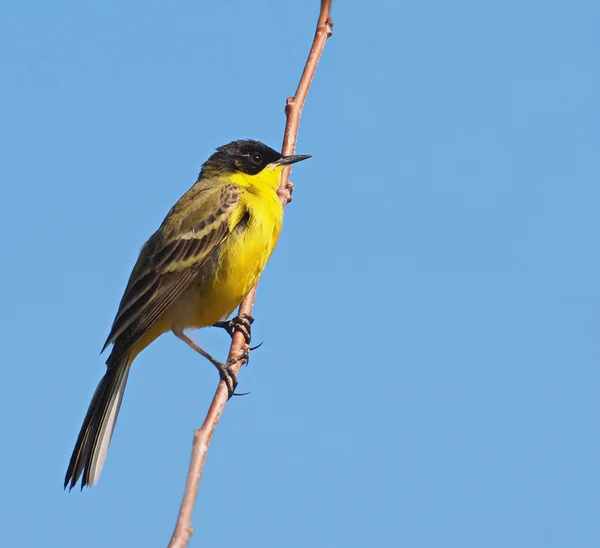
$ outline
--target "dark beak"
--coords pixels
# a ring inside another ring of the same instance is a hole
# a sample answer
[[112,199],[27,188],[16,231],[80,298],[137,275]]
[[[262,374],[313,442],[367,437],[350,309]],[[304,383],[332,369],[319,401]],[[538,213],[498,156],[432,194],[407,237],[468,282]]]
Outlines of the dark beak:
[[283,156],[278,160],[272,163],[275,165],[281,166],[282,165],[289,165],[311,158],[311,155],[292,155],[288,156]]

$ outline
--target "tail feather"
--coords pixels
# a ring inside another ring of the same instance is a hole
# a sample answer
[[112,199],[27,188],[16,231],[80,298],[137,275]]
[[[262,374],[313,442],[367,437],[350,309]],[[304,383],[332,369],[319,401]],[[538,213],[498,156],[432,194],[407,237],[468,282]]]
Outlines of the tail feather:
[[110,364],[104,376],[101,380],[93,396],[84,420],[71,457],[65,478],[64,487],[69,486],[69,490],[75,486],[83,472],[81,488],[87,485],[96,485],[105,461],[122,400],[132,361],[128,356],[123,356],[118,362]]

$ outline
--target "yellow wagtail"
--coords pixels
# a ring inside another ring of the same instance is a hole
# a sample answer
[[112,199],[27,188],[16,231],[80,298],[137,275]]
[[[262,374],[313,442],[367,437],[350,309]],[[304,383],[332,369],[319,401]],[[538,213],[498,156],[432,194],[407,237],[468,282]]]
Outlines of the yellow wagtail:
[[104,349],[113,344],[106,371],[93,396],[81,428],[66,474],[64,486],[72,488],[83,474],[81,487],[97,484],[107,454],[131,366],[137,355],[163,333],[170,331],[216,366],[232,395],[238,380],[230,366],[241,358],[223,364],[216,360],[183,333],[185,329],[218,325],[231,333],[240,328],[249,343],[251,318],[243,317],[226,321],[257,281],[274,249],[282,227],[283,211],[277,192],[284,166],[309,158],[305,155],[284,156],[259,141],[239,140],[220,147],[203,165],[197,181],[170,210],[160,227],[143,246],[128,282]]

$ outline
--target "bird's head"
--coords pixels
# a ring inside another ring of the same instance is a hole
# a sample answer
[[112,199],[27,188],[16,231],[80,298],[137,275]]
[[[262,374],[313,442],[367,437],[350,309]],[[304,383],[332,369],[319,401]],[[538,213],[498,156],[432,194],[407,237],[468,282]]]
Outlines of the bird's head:
[[261,142],[252,140],[237,140],[217,148],[217,150],[203,165],[200,177],[207,176],[238,176],[241,184],[244,179],[250,184],[258,184],[258,179],[268,181],[270,186],[278,187],[282,167],[310,158],[310,155],[297,155],[283,156],[278,152]]

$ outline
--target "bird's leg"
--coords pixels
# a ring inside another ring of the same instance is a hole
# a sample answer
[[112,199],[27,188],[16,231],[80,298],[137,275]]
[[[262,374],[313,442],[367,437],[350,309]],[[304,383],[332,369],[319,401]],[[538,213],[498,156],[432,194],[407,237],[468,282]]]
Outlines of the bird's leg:
[[235,389],[238,384],[236,372],[234,371],[232,366],[240,361],[249,359],[248,358],[249,353],[247,349],[238,356],[229,360],[225,363],[218,361],[191,339],[181,330],[173,330],[174,335],[213,364],[219,372],[220,377],[225,383],[230,397],[235,394]]
[[228,321],[220,321],[212,325],[213,327],[223,328],[232,338],[237,330],[243,334],[246,344],[249,345],[251,341],[251,326],[255,319],[251,316],[246,314],[241,314]]

